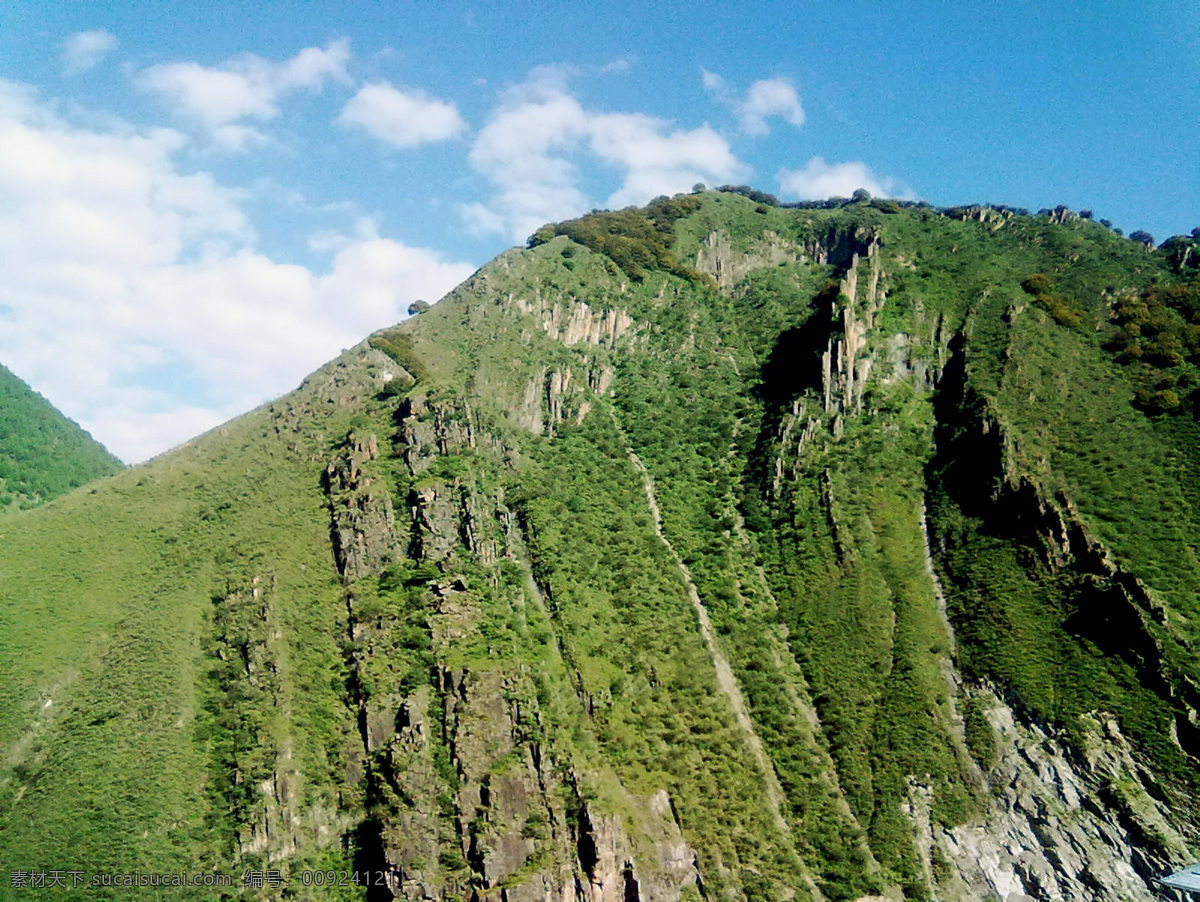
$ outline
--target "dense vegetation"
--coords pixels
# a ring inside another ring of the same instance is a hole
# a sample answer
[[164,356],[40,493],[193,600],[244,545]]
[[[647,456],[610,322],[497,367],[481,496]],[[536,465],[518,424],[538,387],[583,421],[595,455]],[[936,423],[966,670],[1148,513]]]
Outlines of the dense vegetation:
[[120,468],[121,463],[74,423],[67,419],[48,402],[7,369],[0,365],[0,510],[16,507],[27,509]]
[[[1124,822],[1146,861],[1165,866],[1193,844],[1200,732],[1194,729],[1198,608],[1200,310],[1193,238],[1170,239],[1158,250],[1062,208],[1040,212],[849,199],[794,206],[739,186],[547,226],[415,319],[370,337],[286,398],[173,453],[24,517],[22,532],[0,547],[4,669],[15,675],[0,711],[0,853],[9,861],[81,862],[94,869],[281,868],[292,898],[338,898],[298,880],[306,867],[380,869],[405,898],[543,898],[584,884],[636,898],[955,898],[949,835],[964,823],[992,828],[1018,756],[991,716],[1002,705],[1031,737],[1053,735],[1081,770],[1098,757],[1094,718],[1111,716],[1139,768],[1112,767],[1070,816]],[[736,284],[718,283],[698,252],[719,246]],[[341,899],[390,899],[383,891],[346,886]],[[1173,819],[1147,819],[1158,798]],[[685,842],[673,872],[658,864]]]
[[[691,282],[704,282],[704,277],[693,268],[680,262],[672,253],[673,222],[699,209],[700,201],[694,197],[656,198],[645,210],[630,208],[615,212],[597,212],[585,217],[541,228],[530,237],[527,245],[532,248],[544,243],[557,235],[565,235],[573,241],[607,257],[636,282],[644,281],[649,271],[667,272]],[[568,245],[564,250],[567,269],[571,268],[570,258],[573,253]]]

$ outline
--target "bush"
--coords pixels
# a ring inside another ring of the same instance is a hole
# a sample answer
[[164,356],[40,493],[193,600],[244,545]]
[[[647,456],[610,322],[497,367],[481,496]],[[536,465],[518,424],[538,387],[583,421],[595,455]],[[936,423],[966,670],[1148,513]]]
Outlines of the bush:
[[1153,391],[1142,389],[1135,393],[1134,405],[1147,414],[1152,416],[1161,414],[1179,407],[1181,403],[1179,396],[1174,390],[1169,389]]
[[1069,300],[1062,296],[1054,293],[1052,281],[1044,273],[1034,273],[1022,282],[1022,288],[1029,294],[1033,296],[1035,304],[1048,312],[1057,323],[1067,326],[1078,326],[1082,322],[1083,312]]
[[672,199],[661,195],[644,209],[630,208],[614,212],[595,212],[581,218],[543,227],[530,238],[530,247],[543,243],[556,235],[564,235],[595,252],[605,255],[635,282],[643,281],[649,271],[665,271],[695,283],[706,283],[709,278],[677,260],[670,251],[675,221],[699,209],[700,200],[692,196],[678,196]]
[[369,340],[369,345],[387,355],[408,372],[417,383],[427,379],[429,374],[427,368],[416,352],[411,336],[392,328],[373,335]]
[[547,224],[542,226],[533,233],[527,240],[527,248],[531,249],[549,241],[557,234],[554,225]]

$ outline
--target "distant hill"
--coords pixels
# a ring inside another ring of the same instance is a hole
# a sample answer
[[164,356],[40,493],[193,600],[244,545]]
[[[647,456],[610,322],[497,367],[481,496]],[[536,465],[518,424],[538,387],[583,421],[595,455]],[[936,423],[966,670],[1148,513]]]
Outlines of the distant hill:
[[122,468],[122,463],[74,422],[67,418],[48,401],[5,367],[0,364],[0,509],[34,507],[100,476],[112,474]]
[[[937,208],[864,198],[800,207],[736,188],[682,196],[541,228],[424,312],[353,347],[287,395],[161,456],[0,524],[0,856],[4,869],[233,876],[234,886],[90,891],[88,900],[367,902],[806,902],[1035,900],[1039,902],[1155,902],[1154,879],[1200,859],[1200,298],[1194,238],[1152,246],[1063,209]],[[241,888],[243,874],[276,872],[286,885]]]

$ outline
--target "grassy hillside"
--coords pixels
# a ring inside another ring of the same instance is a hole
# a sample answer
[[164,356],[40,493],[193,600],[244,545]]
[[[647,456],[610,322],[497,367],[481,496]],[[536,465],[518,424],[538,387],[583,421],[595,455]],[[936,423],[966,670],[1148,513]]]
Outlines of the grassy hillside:
[[[504,253],[430,310],[346,353],[290,396],[162,457],[25,515],[0,545],[0,659],[12,677],[0,707],[0,854],[14,865],[146,870],[280,868],[291,898],[531,898],[582,892],[598,898],[978,898],[990,891],[949,858],[956,829],[1008,830],[995,807],[1007,779],[1002,705],[1030,736],[1049,736],[1095,797],[1083,832],[1120,831],[1146,869],[1164,868],[1188,853],[1197,771],[1197,500],[1190,273],[1170,247],[1156,252],[1060,210],[1038,216],[871,201],[783,208],[766,196],[725,191],[688,196],[539,229],[527,249]],[[312,867],[379,872],[388,886],[313,887],[301,876]],[[241,890],[192,889],[181,898],[238,898]],[[1049,819],[1028,856],[1057,842]],[[1093,875],[1098,899],[1124,892]]]
[[73,422],[69,420],[6,368],[0,365],[0,509],[30,508],[101,476],[110,474],[120,469],[121,463]]

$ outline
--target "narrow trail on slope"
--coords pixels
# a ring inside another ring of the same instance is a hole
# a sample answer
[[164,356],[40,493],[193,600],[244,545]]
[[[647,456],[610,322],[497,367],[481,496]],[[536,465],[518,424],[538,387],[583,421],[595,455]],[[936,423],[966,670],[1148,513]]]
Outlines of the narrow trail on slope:
[[979,785],[984,785],[986,777],[967,747],[964,720],[958,707],[962,681],[954,662],[957,655],[956,637],[948,616],[946,601],[940,581],[933,564],[925,499],[921,498],[920,511],[920,531],[923,544],[925,568],[933,590],[938,614],[947,639],[947,650],[939,656],[939,665],[946,687],[950,718],[950,729],[955,741],[955,750],[960,763]]
[[663,531],[661,514],[657,501],[652,477],[631,446],[626,448],[629,459],[641,476],[656,535],[670,553],[685,582],[689,598],[698,617],[702,637],[714,666],[719,687],[728,699],[736,720],[744,734],[762,774],[773,819],[780,832],[790,838],[791,831],[782,813],[784,795],[773,767],[749,714],[747,706],[730,664],[718,646],[707,610],[701,600],[689,570]]

